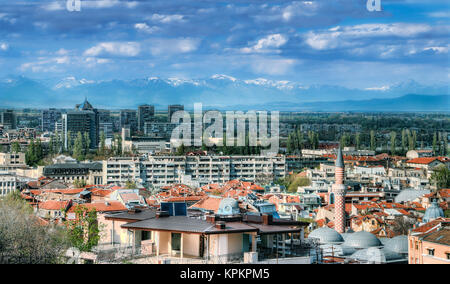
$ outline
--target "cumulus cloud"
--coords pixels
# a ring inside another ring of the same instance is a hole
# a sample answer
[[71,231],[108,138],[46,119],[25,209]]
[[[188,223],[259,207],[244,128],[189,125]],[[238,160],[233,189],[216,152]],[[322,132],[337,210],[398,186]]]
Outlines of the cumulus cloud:
[[155,26],[150,27],[150,26],[145,23],[136,23],[134,26],[136,30],[142,31],[150,34],[159,31],[160,29],[159,27]]
[[267,52],[271,49],[276,49],[284,45],[288,41],[287,37],[281,34],[273,34],[265,37],[257,41],[257,42],[254,46],[245,48],[242,48],[241,51],[245,53],[258,52]]
[[140,52],[140,44],[136,42],[105,42],[97,44],[97,45],[86,50],[84,53],[85,56],[93,56],[93,57],[106,54],[118,56],[132,57],[137,56]]

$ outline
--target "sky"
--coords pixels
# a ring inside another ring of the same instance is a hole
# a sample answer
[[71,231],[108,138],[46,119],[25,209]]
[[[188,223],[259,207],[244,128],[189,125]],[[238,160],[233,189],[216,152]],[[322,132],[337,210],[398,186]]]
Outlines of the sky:
[[382,11],[368,12],[366,0],[267,1],[255,0],[225,1],[201,0],[161,0],[141,1],[103,0],[93,1],[81,0],[81,10],[69,12],[65,1],[0,0],[0,78],[12,75],[43,79],[73,76],[90,80],[127,80],[150,77],[173,78],[208,78],[216,74],[224,74],[241,79],[267,78],[273,80],[287,80],[309,85],[318,84],[343,86],[353,88],[378,88],[405,81],[414,80],[426,85],[449,84],[449,53],[450,9],[448,0],[381,0]]

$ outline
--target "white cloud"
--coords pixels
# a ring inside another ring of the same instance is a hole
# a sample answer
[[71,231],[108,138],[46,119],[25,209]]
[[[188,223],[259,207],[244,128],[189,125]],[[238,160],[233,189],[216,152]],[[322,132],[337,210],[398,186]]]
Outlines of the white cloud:
[[357,39],[376,37],[396,37],[405,38],[417,36],[417,35],[431,31],[431,26],[423,24],[392,23],[394,24],[366,24],[342,27],[338,26],[325,31],[317,32],[311,31],[305,35],[305,41],[310,47],[319,50],[333,49],[339,47],[352,46],[357,44],[356,38]]
[[318,4],[314,2],[310,1],[303,1],[299,2],[294,2],[283,9],[282,12],[281,16],[284,21],[289,21],[295,17],[298,16],[312,16],[316,14],[316,11],[318,7]]
[[298,63],[298,61],[293,59],[275,59],[259,58],[255,58],[251,63],[251,67],[254,72],[262,74],[275,75],[284,75],[290,71],[292,67]]
[[153,14],[149,19],[153,21],[164,23],[180,22],[184,22],[185,20],[183,15],[177,14],[169,15],[157,14]]
[[120,1],[118,0],[94,0],[90,1],[86,0],[81,0],[82,4],[82,8],[110,8],[116,6],[120,4]]
[[152,27],[149,26],[145,23],[136,23],[134,27],[138,30],[141,31],[145,32],[150,34],[156,32],[160,30],[160,28],[156,26],[152,26]]
[[365,88],[365,90],[372,91],[388,91],[390,88],[390,86],[386,85],[388,86],[375,87]]
[[245,48],[242,48],[241,51],[245,53],[260,52],[267,52],[271,50],[269,49],[275,49],[280,47],[284,45],[288,41],[287,37],[281,34],[273,34],[265,37],[259,40],[258,41],[254,46]]
[[46,10],[51,11],[58,11],[66,9],[66,8],[63,4],[63,2],[59,1],[55,1],[47,4],[44,4],[43,8]]
[[6,43],[0,43],[0,50],[5,51],[7,51],[9,49],[9,45]]
[[98,44],[95,46],[90,48],[84,52],[84,55],[93,57],[106,54],[121,56],[132,57],[137,56],[140,52],[140,44],[136,42],[104,42]]
[[434,52],[439,54],[444,53],[448,53],[448,47],[436,46],[432,46],[434,47],[427,47],[422,50],[425,51],[434,51]]
[[181,53],[189,53],[197,50],[200,44],[200,40],[191,38],[179,38],[177,39],[158,39],[153,41],[150,45],[150,52],[154,55],[174,54]]

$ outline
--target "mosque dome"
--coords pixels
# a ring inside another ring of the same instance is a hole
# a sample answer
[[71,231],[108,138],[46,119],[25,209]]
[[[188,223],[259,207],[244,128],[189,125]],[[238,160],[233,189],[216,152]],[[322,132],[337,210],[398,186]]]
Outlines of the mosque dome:
[[401,236],[397,236],[386,241],[385,246],[385,248],[393,252],[403,254],[407,254],[408,252],[408,237],[404,235],[399,235]]
[[434,200],[429,208],[426,209],[423,219],[424,222],[427,223],[431,221],[440,217],[444,217],[444,213],[442,209],[443,208],[440,208],[436,200]]
[[403,256],[395,252],[389,250],[385,248],[380,248],[372,247],[370,248],[363,249],[357,251],[350,256],[350,258],[356,260],[364,262],[375,263],[384,263],[394,261],[403,260],[404,258]]
[[224,198],[220,203],[218,213],[220,215],[231,215],[238,214],[240,213],[238,201],[232,198]]
[[332,229],[328,227],[322,227],[317,229],[316,229],[311,232],[308,237],[308,239],[317,238],[321,244],[325,244],[340,243],[344,242],[344,240],[340,234],[333,229]]
[[347,235],[349,236],[346,237],[344,245],[350,247],[356,248],[359,249],[363,249],[373,247],[378,247],[383,246],[381,242],[376,236],[371,233],[363,231],[352,233]]

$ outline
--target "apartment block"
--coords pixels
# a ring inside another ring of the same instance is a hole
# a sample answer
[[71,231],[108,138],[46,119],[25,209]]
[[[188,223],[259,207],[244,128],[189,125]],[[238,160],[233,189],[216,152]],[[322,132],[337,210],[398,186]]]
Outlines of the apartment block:
[[286,173],[286,164],[285,157],[242,156],[152,156],[147,158],[111,158],[103,162],[103,179],[107,184],[112,183],[124,183],[129,180],[156,186],[162,186],[174,183],[181,183],[184,178],[189,177],[193,180],[199,182],[200,186],[212,183],[223,183],[230,180],[239,179],[246,181],[255,181],[259,175],[271,176],[274,180],[285,177]]

